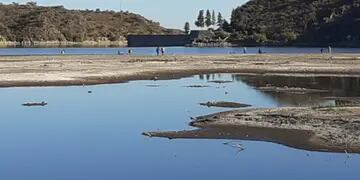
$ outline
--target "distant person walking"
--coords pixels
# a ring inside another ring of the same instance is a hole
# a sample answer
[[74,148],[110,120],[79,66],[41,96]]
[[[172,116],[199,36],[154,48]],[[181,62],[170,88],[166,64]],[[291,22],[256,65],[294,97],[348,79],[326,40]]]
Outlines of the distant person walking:
[[128,50],[128,55],[131,55],[132,53],[132,49],[130,47]]
[[245,46],[243,49],[243,53],[246,54],[247,54],[247,48]]
[[261,48],[258,49],[258,54],[263,54],[263,50],[262,52]]
[[156,53],[158,57],[160,54],[160,48],[159,45],[156,49]]
[[323,54],[324,53],[324,49],[322,47],[320,50],[321,54]]
[[328,52],[331,56],[332,52],[332,47],[330,45],[328,48]]
[[165,48],[163,46],[161,49],[161,55],[164,56],[165,54]]
[[60,53],[62,54],[60,55],[64,55],[65,54],[65,50],[63,48]]

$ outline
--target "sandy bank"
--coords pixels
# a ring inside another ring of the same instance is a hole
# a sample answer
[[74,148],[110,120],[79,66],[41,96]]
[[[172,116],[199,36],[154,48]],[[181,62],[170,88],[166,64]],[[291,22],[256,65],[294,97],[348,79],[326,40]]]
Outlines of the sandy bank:
[[178,78],[195,74],[214,73],[248,73],[265,75],[276,74],[284,75],[319,76],[327,75],[330,76],[360,76],[360,54],[335,54],[330,60],[328,55],[319,55],[315,54],[311,55],[274,55],[227,55],[195,56],[166,56],[162,57],[148,56],[85,56],[11,56],[0,57],[0,87],[28,86],[51,86],[93,84],[114,83],[132,80],[149,80]]
[[319,151],[342,152],[347,152],[360,153],[360,107],[298,107],[294,108],[291,107],[287,108],[263,109],[254,109],[240,110],[225,112],[199,117],[189,124],[200,129],[188,131],[170,132],[152,132],[144,133],[144,135],[157,137],[178,138],[220,139],[236,139],[265,141],[283,144],[292,147],[309,150]]

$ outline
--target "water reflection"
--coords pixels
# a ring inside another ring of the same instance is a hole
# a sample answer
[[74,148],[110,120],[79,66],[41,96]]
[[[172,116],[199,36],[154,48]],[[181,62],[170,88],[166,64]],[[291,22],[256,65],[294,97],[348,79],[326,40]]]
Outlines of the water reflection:
[[[0,178],[8,180],[46,180],[51,179],[70,180],[127,179],[169,179],[180,180],[205,179],[209,180],[228,179],[248,179],[259,180],[268,178],[273,179],[358,179],[359,156],[350,155],[350,159],[345,166],[346,155],[341,154],[308,152],[270,143],[247,141],[242,142],[245,148],[238,156],[233,149],[223,145],[226,140],[184,140],[170,141],[166,139],[150,139],[143,137],[141,133],[148,130],[164,130],[187,129],[191,117],[229,110],[225,108],[209,108],[201,106],[197,103],[215,100],[234,101],[253,105],[255,107],[277,107],[284,98],[281,92],[278,99],[274,95],[256,90],[249,82],[250,77],[240,80],[241,76],[225,74],[189,77],[181,79],[162,81],[136,81],[123,84],[102,85],[85,87],[11,88],[0,89],[0,143]],[[29,108],[21,106],[22,102],[43,101],[49,102],[49,106]],[[232,81],[234,77],[240,81],[225,84],[207,83],[212,80]],[[188,88],[189,85],[210,85],[205,88]],[[155,88],[146,87],[155,83],[159,86]],[[94,93],[88,94],[89,89]]]
[[[359,153],[358,138],[358,121],[348,121],[348,117],[352,118],[357,111],[345,117],[346,113],[340,115],[345,118],[336,117],[339,112],[328,109],[315,110],[324,106],[347,105],[351,104],[356,106],[360,106],[359,94],[359,78],[349,77],[309,77],[275,76],[233,75],[229,77],[218,76],[213,74],[199,75],[199,80],[210,82],[229,82],[226,84],[220,83],[216,86],[226,92],[240,96],[247,96],[250,90],[263,95],[256,98],[264,99],[269,98],[276,103],[275,107],[286,106],[314,106],[305,108],[294,108],[288,111],[281,109],[282,113],[278,112],[274,112],[269,116],[264,112],[260,112],[250,115],[251,109],[244,109],[234,113],[214,114],[193,119],[190,125],[201,129],[178,131],[163,131],[147,132],[143,134],[152,137],[164,137],[172,139],[234,139],[264,141],[278,143],[301,149],[318,151],[333,152],[348,152]],[[266,120],[270,120],[270,125],[273,121],[274,126],[266,126],[259,128],[251,127],[247,126],[250,121],[267,124]],[[224,117],[224,121],[240,120],[235,126],[230,126],[225,123],[216,123],[220,116]],[[233,91],[232,87],[245,84],[245,92]],[[345,126],[352,130],[348,132],[342,129],[341,128]],[[336,132],[346,132],[338,136],[334,139]],[[352,138],[345,137],[355,137],[344,144],[343,137],[347,140]],[[298,128],[291,129],[291,124]],[[261,87],[272,87],[265,90]],[[346,112],[352,111],[347,108]],[[245,99],[250,100],[251,96]],[[323,134],[330,134],[328,137]],[[313,128],[303,128],[304,126]],[[314,139],[322,139],[318,141]],[[334,142],[342,142],[337,144]]]
[[293,93],[286,92],[266,91],[261,92],[272,98],[277,102],[279,106],[293,106],[316,105],[334,105],[335,101],[328,98],[329,97],[360,97],[360,77],[305,77],[283,76],[265,76],[243,75],[238,75],[234,74],[236,75],[232,75],[232,79],[238,82],[241,82],[255,88],[272,86],[271,87],[301,88],[313,90],[326,90],[322,92],[315,92]]

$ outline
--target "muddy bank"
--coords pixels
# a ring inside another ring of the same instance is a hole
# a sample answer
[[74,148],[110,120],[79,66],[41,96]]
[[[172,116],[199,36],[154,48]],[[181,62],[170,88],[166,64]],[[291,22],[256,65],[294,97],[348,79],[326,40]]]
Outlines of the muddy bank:
[[325,97],[322,99],[328,100],[332,100],[334,101],[336,106],[360,106],[360,97]]
[[29,86],[42,86],[87,85],[124,82],[132,80],[155,80],[179,78],[199,74],[222,73],[232,73],[253,74],[266,76],[275,74],[279,75],[294,76],[360,76],[360,63],[358,54],[335,54],[331,61],[329,56],[313,54],[307,55],[289,55],[283,54],[281,55],[273,54],[271,55],[226,55],[168,56],[159,57],[151,56],[101,56],[97,55],[73,56],[12,56],[0,57],[0,87]]
[[217,101],[215,101],[211,102],[210,101],[203,103],[199,103],[200,105],[210,107],[215,107],[232,108],[241,108],[250,107],[251,105],[241,103],[233,102]]
[[292,87],[286,87],[288,86],[283,87],[267,86],[265,87],[259,87],[255,89],[265,92],[271,92],[282,93],[299,94],[317,93],[324,93],[328,92],[327,90],[313,89],[306,88]]
[[292,108],[261,109],[254,109],[240,110],[225,112],[199,117],[189,124],[200,129],[195,130],[175,132],[150,132],[143,134],[152,137],[181,138],[228,139],[236,139],[264,141],[278,143],[295,148],[315,151],[360,153],[360,107],[300,107]]

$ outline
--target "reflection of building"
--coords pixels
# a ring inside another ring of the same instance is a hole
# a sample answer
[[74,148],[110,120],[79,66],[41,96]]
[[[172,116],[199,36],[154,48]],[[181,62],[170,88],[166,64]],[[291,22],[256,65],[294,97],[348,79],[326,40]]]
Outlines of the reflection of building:
[[197,30],[195,31],[191,31],[191,33],[187,35],[186,34],[172,35],[128,35],[128,46],[131,47],[146,47],[167,46],[184,46],[189,45],[196,41],[196,40],[201,39],[208,37],[212,38],[211,37],[212,33],[209,31],[205,30],[203,31]]

